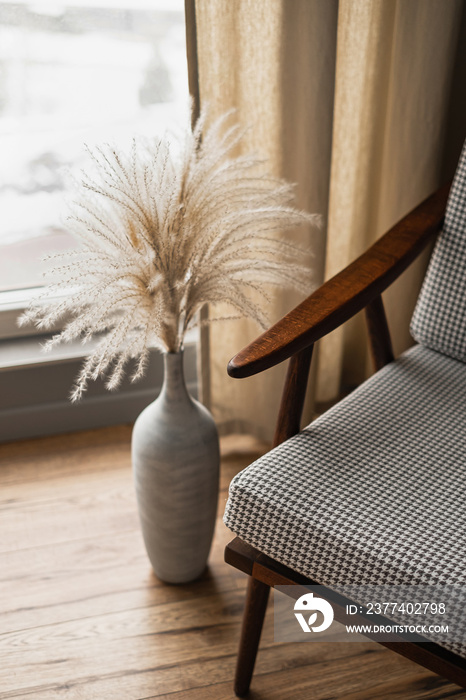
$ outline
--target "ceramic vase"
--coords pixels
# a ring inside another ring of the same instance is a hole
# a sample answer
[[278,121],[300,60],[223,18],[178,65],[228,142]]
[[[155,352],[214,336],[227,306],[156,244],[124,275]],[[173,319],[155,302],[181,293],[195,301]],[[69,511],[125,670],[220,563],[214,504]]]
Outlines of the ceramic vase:
[[133,472],[142,531],[146,549],[153,568],[158,578],[168,583],[186,583],[199,577],[205,569],[211,545],[216,519],[219,477],[219,446],[217,429],[212,417],[206,408],[190,396],[185,383],[183,369],[183,352],[164,354],[164,380],[161,392],[157,399],[144,409],[134,424],[132,439]]

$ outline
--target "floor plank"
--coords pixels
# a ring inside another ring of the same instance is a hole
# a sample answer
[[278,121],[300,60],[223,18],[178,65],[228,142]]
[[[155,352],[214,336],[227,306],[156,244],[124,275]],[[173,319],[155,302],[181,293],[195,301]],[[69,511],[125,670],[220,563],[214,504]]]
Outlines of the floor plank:
[[[223,547],[231,537],[221,520],[229,482],[235,473],[254,458],[260,446],[230,438],[224,442],[218,523],[208,570],[200,580],[187,586],[166,586],[156,579],[148,563],[140,533],[130,466],[130,427],[115,428],[0,445],[0,699],[61,700],[226,699],[233,698],[232,681],[247,577],[223,563]],[[268,611],[250,699],[286,700],[343,698],[347,700],[441,698],[466,698],[466,692],[376,644],[274,644],[272,610]]]

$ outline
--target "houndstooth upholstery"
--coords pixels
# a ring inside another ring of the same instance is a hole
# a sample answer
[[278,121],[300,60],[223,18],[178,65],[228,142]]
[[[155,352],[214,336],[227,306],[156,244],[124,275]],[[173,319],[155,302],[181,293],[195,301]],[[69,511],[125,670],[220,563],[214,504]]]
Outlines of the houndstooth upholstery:
[[411,333],[417,341],[431,348],[465,362],[466,358],[466,145],[465,143],[449,198],[443,230],[435,247],[411,323]]
[[[418,344],[378,372],[347,397],[300,433],[261,458],[233,479],[224,517],[225,524],[244,540],[278,561],[324,585],[356,584],[466,584],[466,365]],[[453,649],[466,657],[466,647]]]
[[[465,144],[449,199],[443,231],[438,239],[411,323],[412,336],[420,343],[371,377],[353,393],[297,435],[256,462],[233,479],[223,521],[232,531],[267,555],[323,585],[334,587],[350,584],[405,585],[420,584],[466,586],[466,302],[466,148]],[[466,658],[466,644],[451,642],[439,643]],[[462,619],[464,604],[458,606],[457,619]]]

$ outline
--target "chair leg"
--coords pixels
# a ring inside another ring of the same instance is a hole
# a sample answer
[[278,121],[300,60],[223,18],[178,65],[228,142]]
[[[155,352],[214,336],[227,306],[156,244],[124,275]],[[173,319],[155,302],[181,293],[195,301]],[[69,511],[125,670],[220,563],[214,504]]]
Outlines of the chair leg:
[[236,670],[234,689],[236,696],[243,697],[248,693],[252,677],[267,605],[270,590],[270,586],[250,576],[245,606]]

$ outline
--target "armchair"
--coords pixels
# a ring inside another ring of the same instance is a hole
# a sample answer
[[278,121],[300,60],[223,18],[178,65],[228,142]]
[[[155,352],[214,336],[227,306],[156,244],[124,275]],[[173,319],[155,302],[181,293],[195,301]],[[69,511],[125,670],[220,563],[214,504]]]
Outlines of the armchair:
[[[295,586],[297,599],[304,585],[374,584],[465,583],[464,562],[466,558],[466,177],[466,146],[451,188],[445,185],[405,217],[358,259],[325,284],[230,361],[227,372],[234,378],[246,378],[290,358],[274,439],[273,449],[233,479],[223,521],[237,536],[226,548],[225,561],[250,575],[235,680],[236,695],[248,694],[270,588],[276,585]],[[300,420],[314,343],[364,308],[376,373],[356,390],[300,432]],[[381,294],[437,235],[442,227],[410,326],[416,345],[394,360]],[[466,686],[466,644],[441,645],[431,641],[421,643],[390,641],[382,644],[461,685]]]

